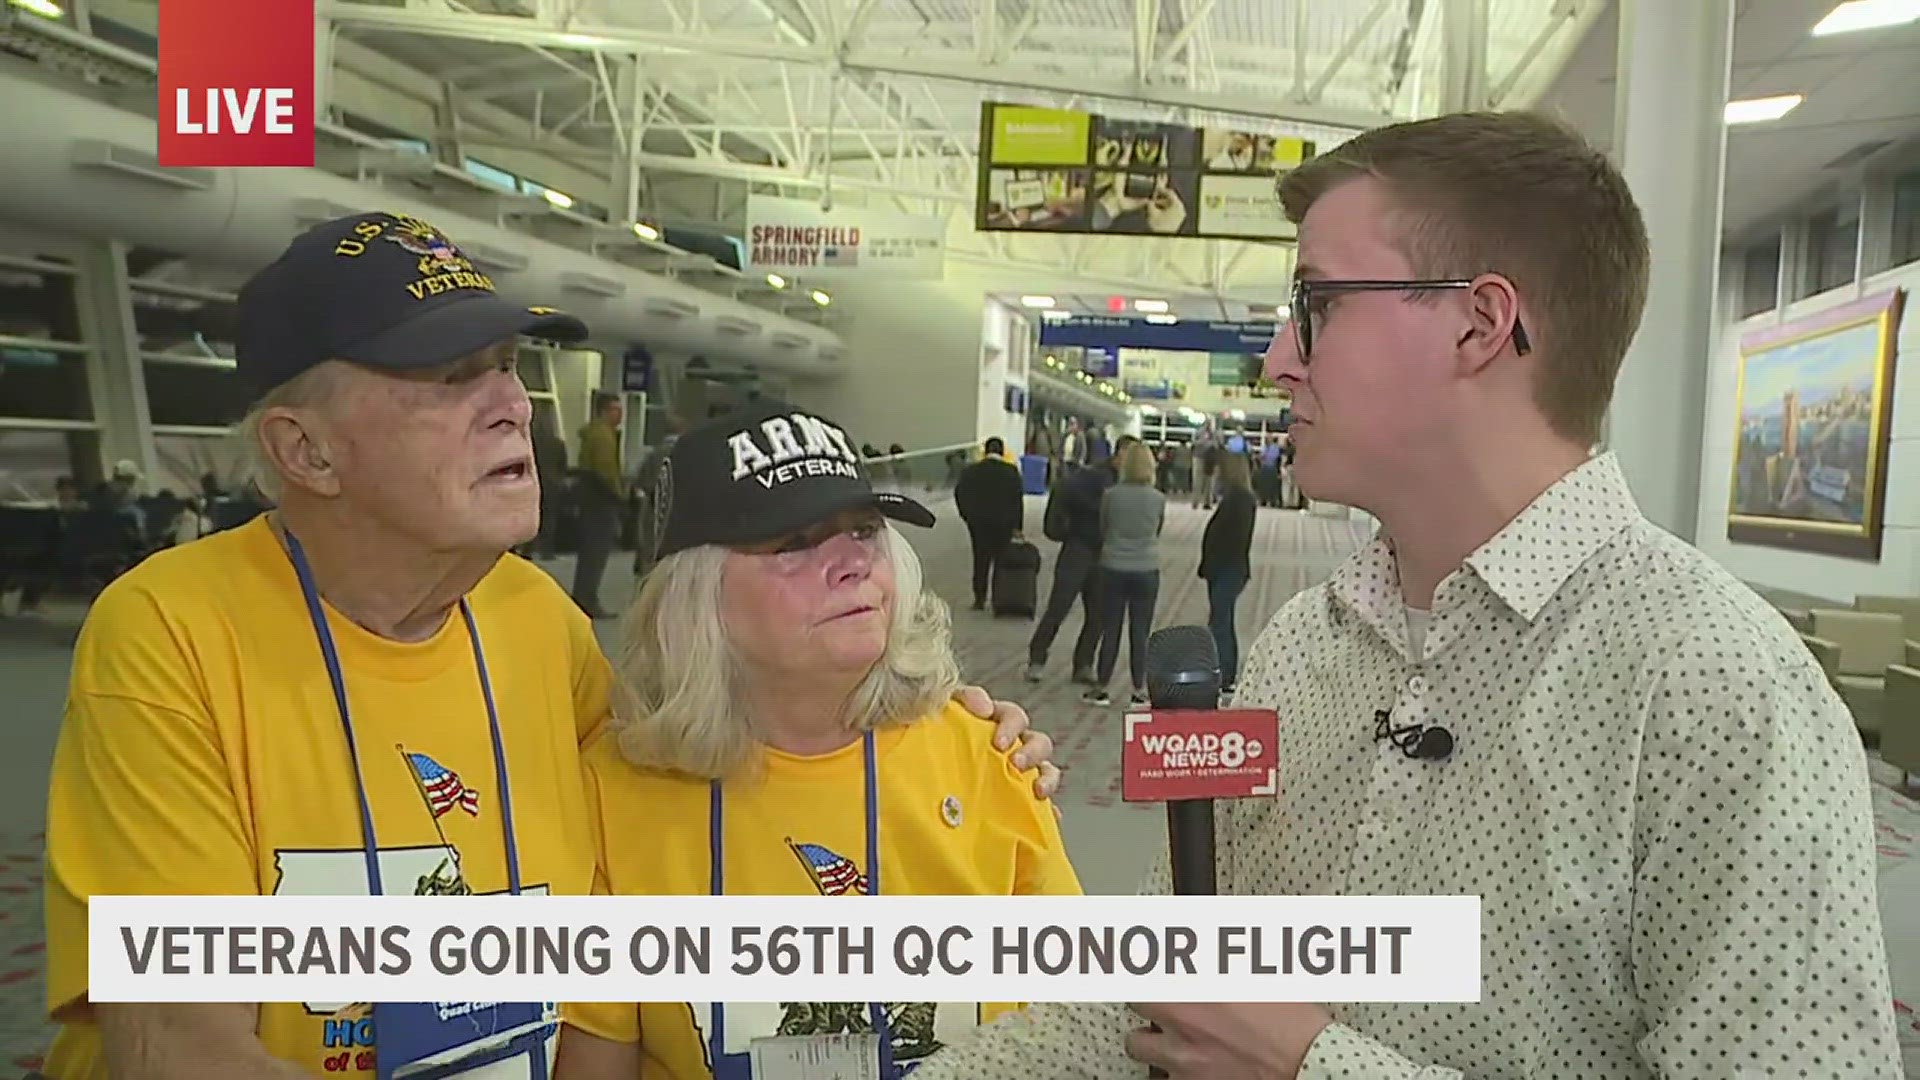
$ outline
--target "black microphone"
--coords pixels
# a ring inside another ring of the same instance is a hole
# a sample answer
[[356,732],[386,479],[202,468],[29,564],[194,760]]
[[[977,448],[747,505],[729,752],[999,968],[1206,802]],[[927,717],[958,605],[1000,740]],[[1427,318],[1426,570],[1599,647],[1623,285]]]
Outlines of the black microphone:
[[1376,710],[1375,741],[1385,739],[1411,759],[1442,761],[1449,757],[1454,747],[1454,738],[1447,729],[1438,725],[1411,724],[1393,727],[1390,710]]
[[[1146,678],[1149,702],[1153,709],[1208,710],[1218,709],[1222,684],[1216,644],[1210,629],[1195,625],[1166,627],[1151,634],[1146,649]],[[1173,891],[1178,895],[1212,895],[1216,892],[1214,800],[1210,799],[1169,800],[1167,808]]]
[[[1151,634],[1146,651],[1146,677],[1150,707],[1156,709],[1217,710],[1222,684],[1216,644],[1211,631],[1198,625],[1166,627]],[[1216,890],[1214,799],[1181,799],[1166,803],[1173,892],[1177,895],[1214,895]],[[1170,1075],[1156,1066],[1150,1067],[1149,1078],[1163,1080]]]

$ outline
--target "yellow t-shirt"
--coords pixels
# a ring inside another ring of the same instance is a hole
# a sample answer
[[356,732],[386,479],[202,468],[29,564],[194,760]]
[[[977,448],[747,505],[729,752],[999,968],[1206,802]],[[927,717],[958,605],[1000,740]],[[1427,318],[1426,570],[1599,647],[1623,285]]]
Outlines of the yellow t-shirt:
[[[992,743],[994,728],[952,702],[934,717],[881,730],[875,738],[882,893],[889,895],[1079,895],[1081,887],[1064,849],[1052,806],[1033,797],[1031,784]],[[803,758],[770,750],[763,779],[726,784],[723,811],[725,892],[740,895],[865,894],[867,878],[862,745],[857,742],[830,754]],[[604,879],[595,888],[614,895],[706,895],[709,890],[709,785],[704,781],[635,768],[622,759],[611,733],[585,749],[587,788]],[[641,1077],[651,1080],[703,1080],[713,1075],[708,1058],[708,1004],[580,1004],[563,1006],[566,1021],[610,1041],[644,1042]],[[952,1003],[903,1008],[892,1026],[896,1061],[905,1064],[931,1053],[946,1037],[1020,1006],[1014,1003]],[[748,1040],[774,1035],[791,1012],[786,1034],[807,1034],[808,1017],[830,1025],[829,1010],[852,1011],[864,1022],[867,1006],[726,1004],[727,1053],[743,1055],[720,1075],[746,1077]]]
[[[67,708],[52,767],[47,830],[46,906],[49,1012],[62,1025],[43,1071],[55,1080],[104,1078],[97,1030],[87,1006],[87,897],[94,895],[365,895],[368,885],[354,776],[329,679],[291,562],[264,519],[157,554],[111,584],[94,604],[75,650]],[[374,821],[385,893],[505,892],[508,887],[500,798],[485,706],[466,623],[456,610],[433,638],[416,644],[382,640],[328,607]],[[523,559],[507,555],[468,597],[482,641],[505,749],[523,892],[581,895],[593,885],[592,839],[580,777],[579,749],[605,718],[611,672],[587,619],[549,576]],[[257,1031],[270,1052],[321,1076],[371,1072],[371,1009],[338,1002],[262,1005]]]

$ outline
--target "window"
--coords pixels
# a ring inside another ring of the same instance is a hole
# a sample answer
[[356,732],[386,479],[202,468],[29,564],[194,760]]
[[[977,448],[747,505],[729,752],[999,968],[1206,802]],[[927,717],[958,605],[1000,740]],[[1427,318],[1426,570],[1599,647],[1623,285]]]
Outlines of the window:
[[1846,204],[1817,213],[1807,221],[1807,265],[1804,287],[1797,298],[1814,295],[1853,282],[1859,237],[1859,207],[1857,199]]
[[73,269],[52,260],[35,257],[0,257],[0,404],[0,416],[27,420],[85,422],[94,418],[86,371],[88,350],[83,341]]
[[223,292],[182,285],[136,280],[131,285],[130,296],[151,422],[158,429],[212,429],[229,427],[243,416],[248,403],[245,389],[235,374],[231,336],[236,317],[232,296]]
[[1781,252],[1781,235],[1777,232],[1769,238],[1746,248],[1742,255],[1742,270],[1739,317],[1744,318],[1773,309],[1778,301],[1778,281]]
[[520,179],[513,173],[470,157],[463,160],[464,169],[470,175],[481,181],[507,191],[517,193],[521,191]]
[[1893,183],[1892,214],[1890,248],[1892,264],[1896,266],[1920,260],[1920,169],[1895,176]]

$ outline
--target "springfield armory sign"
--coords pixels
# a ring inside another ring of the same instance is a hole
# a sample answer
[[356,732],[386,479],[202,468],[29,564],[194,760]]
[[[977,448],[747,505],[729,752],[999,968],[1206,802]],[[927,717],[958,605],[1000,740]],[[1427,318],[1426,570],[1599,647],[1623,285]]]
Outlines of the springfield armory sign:
[[883,275],[896,279],[939,279],[944,273],[944,222],[938,218],[913,216],[878,209],[837,207],[824,212],[816,202],[756,196],[749,197],[747,213],[747,271],[816,280]]

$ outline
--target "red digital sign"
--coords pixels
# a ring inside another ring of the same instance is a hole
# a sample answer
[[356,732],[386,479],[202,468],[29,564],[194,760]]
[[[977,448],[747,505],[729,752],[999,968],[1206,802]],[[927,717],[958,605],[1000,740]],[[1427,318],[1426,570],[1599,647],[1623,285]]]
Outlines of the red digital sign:
[[1130,802],[1156,802],[1192,799],[1233,799],[1277,794],[1277,714],[1274,710],[1228,709],[1224,710],[1150,710],[1129,712],[1125,717],[1122,756],[1122,798]]
[[165,167],[313,166],[315,158],[315,0],[167,0],[159,6],[159,115],[157,159]]

